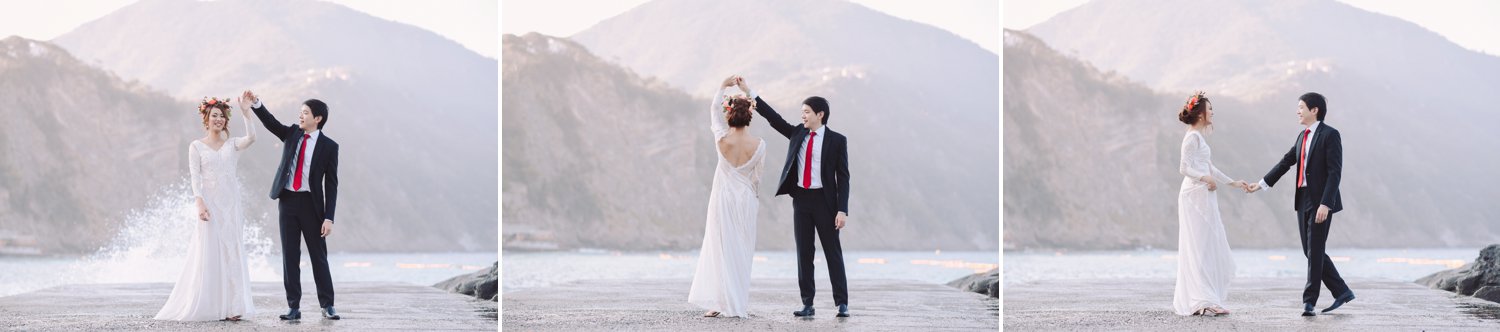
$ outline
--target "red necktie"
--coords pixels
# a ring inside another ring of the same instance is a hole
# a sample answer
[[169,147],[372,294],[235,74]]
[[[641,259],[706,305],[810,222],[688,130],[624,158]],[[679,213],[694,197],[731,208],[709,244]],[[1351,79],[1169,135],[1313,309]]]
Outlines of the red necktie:
[[1310,133],[1310,129],[1307,129],[1302,136],[1302,144],[1299,144],[1299,159],[1298,166],[1299,164],[1297,183],[1297,187],[1301,187],[1305,186],[1304,178],[1305,164],[1305,158],[1306,150],[1310,147],[1307,147],[1307,138]]
[[804,164],[803,181],[803,188],[810,189],[811,183],[811,167],[813,155],[813,145],[816,132],[809,132],[810,136],[807,145],[807,150]]
[[294,176],[293,187],[294,191],[300,190],[303,171],[303,167],[304,155],[306,148],[307,139],[310,138],[310,134],[305,134],[299,151],[297,161],[297,167]]

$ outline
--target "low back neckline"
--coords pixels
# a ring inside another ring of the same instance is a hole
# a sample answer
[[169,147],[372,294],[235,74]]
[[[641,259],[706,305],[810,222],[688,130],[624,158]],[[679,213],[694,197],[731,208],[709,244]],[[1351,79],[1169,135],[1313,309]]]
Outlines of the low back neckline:
[[747,166],[753,162],[760,153],[764,147],[765,143],[764,139],[758,139],[758,144],[756,150],[749,159],[740,165],[734,165],[733,162],[727,159],[721,149],[717,154],[720,158],[722,160],[730,165],[734,169],[741,169]]

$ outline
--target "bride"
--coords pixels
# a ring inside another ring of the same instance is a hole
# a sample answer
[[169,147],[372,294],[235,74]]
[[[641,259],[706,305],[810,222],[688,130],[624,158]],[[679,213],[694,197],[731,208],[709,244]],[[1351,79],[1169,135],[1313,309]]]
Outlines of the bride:
[[756,238],[756,222],[758,207],[757,191],[764,163],[765,145],[763,140],[748,133],[747,128],[751,121],[755,101],[739,94],[726,99],[723,95],[724,89],[739,84],[741,78],[731,75],[714,93],[715,99],[710,107],[711,119],[710,126],[714,136],[718,156],[709,199],[705,234],[688,300],[689,302],[709,310],[704,317],[747,317],[750,277]]
[[1180,173],[1184,176],[1179,193],[1179,229],[1178,268],[1173,303],[1175,312],[1180,315],[1214,316],[1230,313],[1223,306],[1227,298],[1228,286],[1235,273],[1235,266],[1221,220],[1216,193],[1219,181],[1244,189],[1249,185],[1243,181],[1233,181],[1213,165],[1210,159],[1212,153],[1202,133],[1211,129],[1214,108],[1202,91],[1191,95],[1178,115],[1178,119],[1189,126],[1181,146]]
[[[216,320],[239,321],[242,316],[255,314],[251,296],[243,240],[244,217],[237,174],[237,162],[241,153],[253,143],[255,138],[246,113],[246,136],[230,138],[227,124],[231,112],[226,100],[206,97],[197,109],[203,120],[206,136],[189,144],[188,153],[191,186],[196,202],[197,217],[187,257],[187,262],[166,303],[154,318],[160,320],[198,321]],[[247,109],[242,99],[240,109]]]

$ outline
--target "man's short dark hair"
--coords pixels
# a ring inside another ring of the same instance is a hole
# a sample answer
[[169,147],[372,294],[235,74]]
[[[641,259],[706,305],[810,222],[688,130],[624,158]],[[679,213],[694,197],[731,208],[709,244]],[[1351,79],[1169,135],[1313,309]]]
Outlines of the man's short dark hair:
[[323,119],[319,121],[317,128],[321,130],[328,120],[328,108],[325,103],[317,99],[309,99],[303,103],[303,104],[309,108],[311,113],[315,117],[320,117]]
[[821,114],[822,118],[821,123],[826,125],[831,117],[828,103],[824,98],[817,96],[812,96],[805,99],[803,104],[810,107],[816,115]]
[[1321,94],[1314,92],[1308,92],[1299,97],[1299,100],[1303,102],[1309,110],[1316,108],[1317,109],[1316,116],[1318,121],[1323,121],[1327,115],[1328,111],[1325,98]]

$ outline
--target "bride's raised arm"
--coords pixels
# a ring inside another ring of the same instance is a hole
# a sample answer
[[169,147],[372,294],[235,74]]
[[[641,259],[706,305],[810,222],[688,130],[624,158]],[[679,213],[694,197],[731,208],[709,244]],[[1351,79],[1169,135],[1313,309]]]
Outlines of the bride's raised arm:
[[242,150],[246,149],[254,143],[255,139],[254,128],[251,124],[250,110],[249,103],[241,97],[240,102],[240,112],[244,120],[245,126],[245,135],[234,140],[236,150]]
[[713,94],[714,98],[710,108],[710,128],[714,136],[715,142],[728,134],[728,128],[727,121],[724,117],[724,101],[723,90],[733,81],[734,77],[730,77],[723,82],[720,87],[716,88]]

